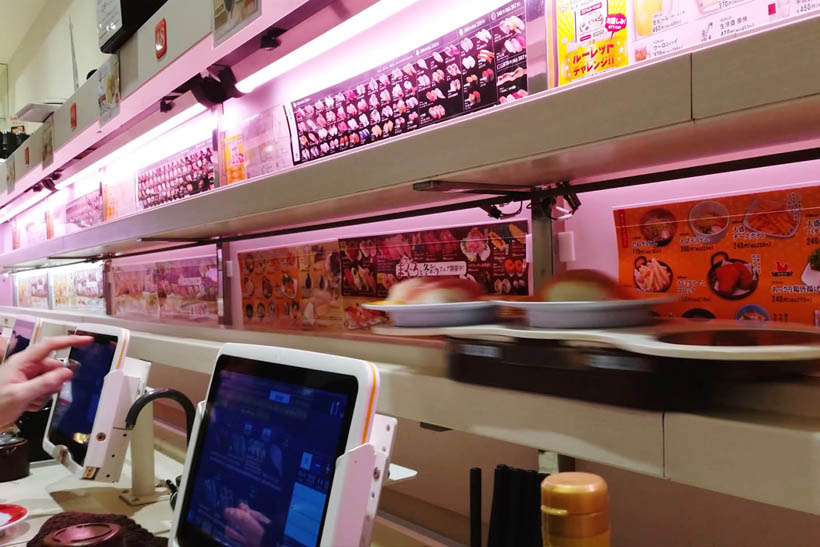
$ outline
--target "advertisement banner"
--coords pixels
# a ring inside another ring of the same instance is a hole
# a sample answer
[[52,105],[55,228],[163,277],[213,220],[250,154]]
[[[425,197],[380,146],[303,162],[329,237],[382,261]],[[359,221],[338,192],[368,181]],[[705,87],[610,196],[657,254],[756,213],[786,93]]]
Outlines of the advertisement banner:
[[788,321],[820,325],[820,190],[815,186],[616,210],[614,214],[619,254],[619,279],[621,284],[631,286],[647,296],[674,295],[681,300],[664,308],[665,313],[676,317],[732,319],[762,321]]

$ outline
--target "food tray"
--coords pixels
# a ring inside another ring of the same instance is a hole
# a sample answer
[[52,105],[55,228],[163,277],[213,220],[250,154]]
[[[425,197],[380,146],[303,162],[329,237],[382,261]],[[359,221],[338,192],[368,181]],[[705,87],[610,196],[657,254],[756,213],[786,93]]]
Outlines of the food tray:
[[792,237],[799,231],[801,211],[799,208],[789,210],[793,215],[797,215],[794,226],[790,233],[786,234],[776,234],[754,229],[749,223],[749,217],[757,208],[760,204],[760,198],[756,198],[749,206],[744,216],[743,224],[746,229],[754,232],[761,233],[768,237],[787,239]]
[[488,301],[473,302],[425,304],[405,305],[374,303],[361,305],[365,309],[384,312],[390,316],[395,326],[412,328],[425,327],[444,327],[492,323],[496,317],[496,303]]
[[653,319],[652,310],[655,306],[675,301],[670,298],[653,298],[648,299],[578,302],[525,302],[497,301],[498,305],[524,310],[526,312],[528,325],[537,328],[603,328],[630,327],[650,324]]

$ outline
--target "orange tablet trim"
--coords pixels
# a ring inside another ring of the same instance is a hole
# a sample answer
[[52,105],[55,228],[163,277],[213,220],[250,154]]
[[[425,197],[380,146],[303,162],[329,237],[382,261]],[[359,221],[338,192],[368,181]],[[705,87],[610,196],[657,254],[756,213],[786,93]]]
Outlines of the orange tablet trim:
[[116,370],[120,369],[122,364],[123,358],[126,352],[126,350],[130,336],[130,331],[125,331],[124,341],[122,350],[119,357],[117,365]]
[[372,420],[372,414],[376,390],[377,388],[377,375],[375,366],[373,363],[367,362],[371,369],[372,377],[372,387],[370,395],[362,441],[362,445],[366,443],[368,439],[369,427]]

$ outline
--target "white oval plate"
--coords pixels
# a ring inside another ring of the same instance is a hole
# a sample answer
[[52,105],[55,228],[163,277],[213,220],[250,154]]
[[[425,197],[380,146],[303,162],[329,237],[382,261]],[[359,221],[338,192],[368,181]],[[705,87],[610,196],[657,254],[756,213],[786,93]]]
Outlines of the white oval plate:
[[25,507],[11,504],[0,504],[0,537],[4,534],[6,530],[24,521],[28,516],[29,512]]
[[526,302],[496,301],[497,305],[526,310],[529,326],[539,328],[608,328],[641,326],[651,323],[653,319],[651,312],[654,307],[658,305],[673,302],[673,297],[627,300],[560,302]]
[[400,305],[394,304],[363,304],[362,307],[366,309],[388,313],[393,321],[396,327],[438,327],[472,325],[491,323],[495,321],[497,303],[488,301],[470,301],[472,302]]

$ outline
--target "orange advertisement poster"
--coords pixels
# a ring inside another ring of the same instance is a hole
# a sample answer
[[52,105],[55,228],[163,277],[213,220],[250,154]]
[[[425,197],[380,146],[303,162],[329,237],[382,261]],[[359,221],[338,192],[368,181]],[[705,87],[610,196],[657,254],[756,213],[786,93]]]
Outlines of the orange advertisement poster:
[[787,321],[820,325],[820,187],[806,187],[750,194],[615,210],[614,215],[619,253],[619,282],[637,289],[647,296],[675,295],[680,301],[664,307],[662,311],[673,317],[733,319],[760,321]]

